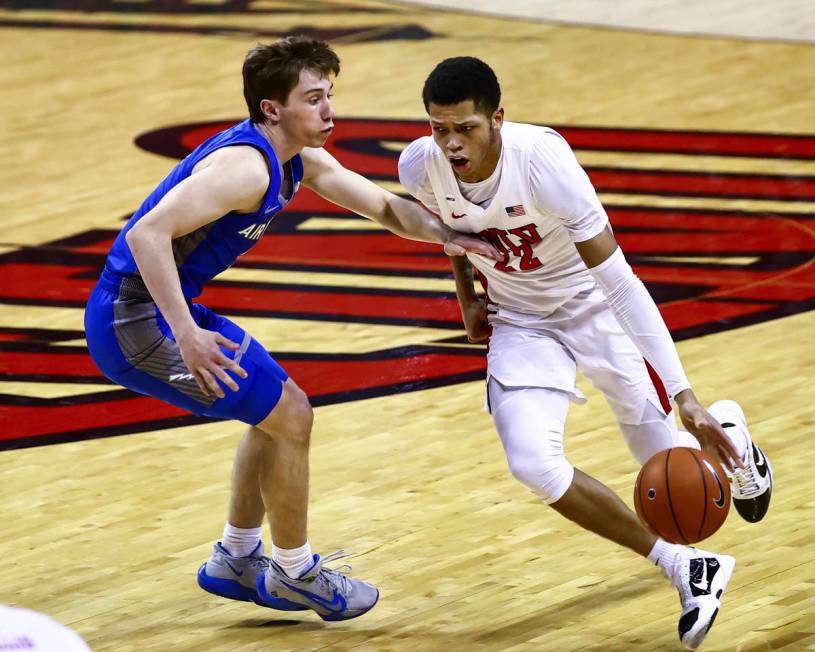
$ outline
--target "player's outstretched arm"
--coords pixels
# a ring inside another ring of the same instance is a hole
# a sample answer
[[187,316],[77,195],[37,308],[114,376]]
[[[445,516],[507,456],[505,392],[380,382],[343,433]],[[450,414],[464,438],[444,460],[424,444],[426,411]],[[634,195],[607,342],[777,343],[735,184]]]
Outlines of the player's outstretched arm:
[[305,148],[301,154],[304,166],[303,184],[332,202],[375,221],[395,234],[409,239],[443,244],[447,255],[459,256],[467,252],[476,253],[498,261],[501,257],[492,245],[475,236],[459,233],[445,226],[438,218],[415,202],[404,199],[385,190],[358,174],[341,166],[336,159],[323,149]]
[[475,289],[472,270],[472,266],[466,257],[460,256],[451,256],[450,261],[455,280],[456,293],[465,327],[468,340],[473,343],[484,341],[489,335],[489,325],[487,319],[488,313],[485,301],[478,296]]
[[663,381],[669,394],[675,399],[681,419],[686,428],[699,440],[702,447],[718,456],[724,465],[732,470],[731,459],[738,460],[739,455],[719,424],[697,400],[684,373],[676,348],[656,304],[643,284],[628,264],[609,227],[587,241],[575,243],[577,250],[606,295],[607,300],[623,328]]
[[262,156],[250,148],[234,148],[219,150],[199,163],[193,174],[169,191],[155,207],[138,221],[127,233],[126,239],[147,289],[170,326],[185,362],[205,395],[223,396],[223,391],[215,379],[217,377],[233,391],[237,391],[237,384],[223,369],[229,369],[241,377],[246,377],[245,372],[232,360],[223,354],[219,347],[238,348],[238,344],[228,340],[218,333],[199,328],[192,318],[183,295],[172,250],[172,240],[195,230],[234,210],[252,210],[264,195],[268,184],[268,174]]

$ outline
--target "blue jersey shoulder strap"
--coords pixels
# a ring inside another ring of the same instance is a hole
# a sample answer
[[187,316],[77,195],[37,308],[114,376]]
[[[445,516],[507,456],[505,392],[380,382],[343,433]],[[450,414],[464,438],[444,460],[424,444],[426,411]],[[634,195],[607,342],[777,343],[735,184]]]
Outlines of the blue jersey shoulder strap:
[[[229,146],[248,145],[258,149],[266,160],[270,177],[268,189],[258,210],[251,213],[230,213],[184,236],[173,240],[173,252],[184,294],[188,299],[198,295],[206,282],[233,264],[237,257],[250,249],[265,231],[271,219],[290,202],[299,188],[303,175],[303,164],[299,154],[292,158],[285,166],[281,164],[271,144],[251,121],[245,120],[205,140],[174,168],[145,200],[117,237],[106,262],[106,273],[128,277],[138,276],[138,270],[124,236],[139,219],[155,207],[170,190],[192,174],[195,165],[216,150]],[[287,169],[290,177],[289,191],[285,197],[280,192]]]

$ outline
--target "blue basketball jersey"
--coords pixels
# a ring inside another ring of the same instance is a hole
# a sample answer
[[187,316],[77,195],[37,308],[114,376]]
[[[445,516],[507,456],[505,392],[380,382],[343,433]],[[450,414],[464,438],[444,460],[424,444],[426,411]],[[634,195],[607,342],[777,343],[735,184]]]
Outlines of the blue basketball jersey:
[[175,167],[147,198],[127,223],[116,239],[106,260],[104,276],[125,277],[140,282],[138,269],[125,237],[130,228],[156,205],[172,188],[191,175],[195,165],[212,152],[225,146],[248,145],[257,148],[266,158],[270,175],[270,184],[259,211],[243,214],[229,213],[186,235],[173,239],[172,246],[184,296],[189,300],[199,295],[207,282],[233,264],[238,257],[250,249],[264,233],[269,223],[291,200],[298,189],[303,175],[302,159],[297,155],[286,164],[290,170],[291,185],[289,197],[281,196],[281,185],[284,179],[284,169],[270,143],[248,119],[213,136],[200,145]]

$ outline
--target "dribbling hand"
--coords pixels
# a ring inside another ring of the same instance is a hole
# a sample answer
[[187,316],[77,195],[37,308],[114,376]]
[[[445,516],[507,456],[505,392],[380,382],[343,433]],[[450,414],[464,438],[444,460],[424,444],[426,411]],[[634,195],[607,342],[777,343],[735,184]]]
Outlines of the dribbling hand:
[[704,451],[719,459],[722,465],[731,472],[735,470],[732,460],[737,460],[736,464],[742,467],[739,456],[734,446],[717,420],[700,404],[691,390],[687,389],[679,393],[676,398],[680,419],[687,430],[696,437]]
[[202,329],[197,326],[176,338],[183,360],[201,390],[206,397],[215,396],[222,399],[225,395],[216,378],[221,380],[231,391],[238,392],[238,386],[234,379],[226,373],[227,369],[241,378],[246,378],[248,374],[236,362],[225,355],[221,350],[221,346],[233,350],[238,349],[240,345],[228,339],[218,332]]

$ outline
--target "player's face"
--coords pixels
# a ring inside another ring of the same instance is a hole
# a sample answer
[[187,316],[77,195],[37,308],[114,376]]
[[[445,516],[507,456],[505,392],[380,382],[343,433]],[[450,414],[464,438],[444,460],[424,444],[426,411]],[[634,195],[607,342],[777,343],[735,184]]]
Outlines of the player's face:
[[491,117],[477,110],[472,99],[457,104],[445,105],[429,104],[428,111],[434,140],[448,159],[457,178],[466,182],[477,182],[488,178],[494,171],[500,157],[501,147],[500,129],[503,122],[503,109],[499,108]]
[[335,113],[331,103],[333,83],[330,79],[305,68],[300,74],[299,82],[291,91],[285,105],[279,105],[280,125],[288,134],[293,142],[297,142],[304,147],[322,147],[332,132]]

